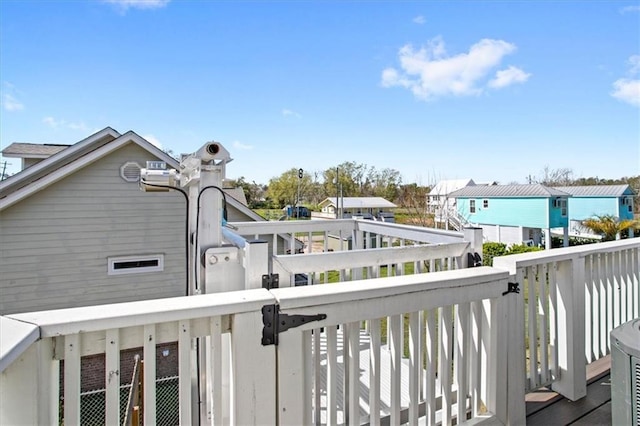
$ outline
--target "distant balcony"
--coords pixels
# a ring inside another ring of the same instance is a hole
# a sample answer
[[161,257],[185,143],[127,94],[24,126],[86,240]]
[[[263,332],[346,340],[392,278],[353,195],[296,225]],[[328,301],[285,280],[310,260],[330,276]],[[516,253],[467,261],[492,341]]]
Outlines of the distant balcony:
[[[525,424],[525,393],[546,386],[575,401],[586,394],[586,365],[610,353],[609,333],[614,327],[639,316],[640,238],[496,258],[493,267],[474,267],[474,253],[481,252],[481,233],[471,228],[461,233],[359,220],[251,223],[233,223],[239,269],[213,263],[203,278],[223,281],[220,287],[229,291],[176,298],[1,316],[0,395],[2,424],[146,424],[210,424],[259,425],[348,424],[520,424]],[[282,235],[291,242],[305,245],[304,254],[277,255]],[[92,391],[82,388],[89,374],[102,373],[104,388]],[[162,377],[166,364],[175,363],[175,377]],[[86,366],[90,357],[102,357],[102,365]],[[335,237],[340,244],[330,251],[327,242]],[[278,273],[279,289],[267,278]],[[303,274],[308,285],[296,285]]]

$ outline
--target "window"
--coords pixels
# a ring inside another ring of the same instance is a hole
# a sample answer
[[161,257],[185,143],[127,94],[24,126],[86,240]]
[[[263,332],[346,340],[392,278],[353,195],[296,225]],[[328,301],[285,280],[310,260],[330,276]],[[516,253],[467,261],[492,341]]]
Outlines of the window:
[[484,199],[483,202],[483,208],[485,208],[485,209],[489,207],[489,201],[488,199]]
[[116,275],[131,274],[153,272],[161,272],[164,268],[164,257],[161,253],[157,255],[136,256],[114,257],[108,258],[108,275]]
[[476,209],[475,200],[470,200],[469,209],[470,213],[475,213],[476,211]]

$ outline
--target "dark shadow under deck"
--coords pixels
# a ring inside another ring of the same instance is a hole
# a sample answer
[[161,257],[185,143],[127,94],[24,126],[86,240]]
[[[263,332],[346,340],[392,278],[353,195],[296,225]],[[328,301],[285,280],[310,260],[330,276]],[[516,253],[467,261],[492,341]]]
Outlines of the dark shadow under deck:
[[527,394],[526,416],[527,426],[549,426],[572,425],[578,426],[597,425],[612,425],[611,411],[610,359],[608,356],[588,366],[587,372],[588,381],[587,390],[587,396],[577,401],[571,401],[552,391],[543,389]]

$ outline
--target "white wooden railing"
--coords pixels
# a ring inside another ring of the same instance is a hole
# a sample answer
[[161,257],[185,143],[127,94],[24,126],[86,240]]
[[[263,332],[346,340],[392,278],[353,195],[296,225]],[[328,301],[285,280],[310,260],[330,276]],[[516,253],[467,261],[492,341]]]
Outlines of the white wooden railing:
[[631,239],[493,258],[493,266],[510,271],[513,280],[521,284],[521,292],[517,307],[519,313],[516,317],[520,351],[523,355],[519,369],[526,372],[525,388],[529,391],[548,385],[571,400],[576,400],[586,395],[586,365],[610,353],[609,334],[614,327],[640,316],[640,237]]
[[[120,422],[120,350],[142,347],[144,387],[142,408],[145,424],[154,424],[156,417],[156,345],[178,341],[179,424],[209,423],[216,424],[325,424],[370,422],[375,425],[381,417],[390,416],[391,424],[398,424],[403,414],[414,424],[422,408],[430,422],[491,417],[504,424],[508,420],[508,405],[519,403],[510,399],[503,369],[507,364],[507,329],[510,295],[503,297],[508,273],[488,267],[345,283],[338,286],[310,286],[271,290],[263,289],[13,315],[2,318],[3,347],[0,389],[2,424],[81,424],[82,357],[105,353],[106,404],[105,424]],[[264,345],[263,307],[273,307],[281,314],[325,314],[326,318],[279,334],[279,345]],[[63,397],[59,398],[59,364],[62,359]],[[403,359],[403,339],[408,338],[408,359]],[[369,332],[362,331],[363,321],[369,322]],[[18,336],[8,346],[7,335]],[[387,392],[382,384],[389,383],[391,391]],[[368,357],[361,350],[366,346]]]
[[[179,423],[184,424],[377,424],[385,418],[392,424],[424,418],[427,424],[487,421],[487,417],[500,424],[523,424],[525,420],[524,392],[547,385],[574,401],[586,394],[586,364],[610,353],[608,334],[614,327],[640,315],[640,238],[494,258],[494,268],[457,269],[435,273],[379,277],[371,265],[410,262],[436,257],[456,259],[463,241],[446,245],[411,245],[420,239],[413,229],[367,228],[387,224],[365,223],[352,235],[356,247],[347,254],[325,253],[333,268],[349,270],[352,281],[331,285],[249,290],[103,306],[0,316],[0,424],[81,424],[81,418],[82,357],[105,354],[105,424],[116,424],[120,420],[119,376],[121,350],[140,348],[144,363],[143,419],[150,425],[156,417],[156,346],[177,341],[179,382]],[[263,307],[285,315],[326,315],[321,321],[305,322],[278,335],[279,345],[265,344]],[[321,254],[275,257],[274,263],[313,272],[329,267]],[[357,249],[367,232],[398,240],[398,248]],[[520,293],[505,293],[509,282],[519,284]],[[273,233],[254,227],[246,236]],[[298,264],[307,256],[309,265]],[[444,232],[433,238],[452,236]],[[371,261],[360,252],[368,251]]]
[[[356,246],[349,247],[349,240],[356,239],[367,243],[360,246],[360,249],[388,246],[405,241],[410,241],[415,244],[441,244],[461,242],[466,240],[462,232],[447,231],[408,225],[394,224],[358,219],[339,219],[335,220],[308,220],[273,222],[236,222],[232,223],[235,232],[247,239],[268,239],[272,246],[272,253],[281,253],[278,240],[283,237],[289,241],[289,247],[294,247],[297,240],[304,241],[309,245],[315,235],[325,242],[321,251],[326,252],[331,248],[336,251],[342,251],[356,248]],[[333,239],[337,240],[336,248],[329,247],[327,242]],[[313,252],[312,247],[308,247],[308,252]]]
[[[468,266],[467,253],[480,253],[482,237],[478,230],[470,229],[460,232],[447,231],[407,225],[391,224],[356,219],[273,222],[264,223],[258,222],[233,223],[234,232],[246,239],[266,239],[270,242],[272,255],[270,270],[280,275],[280,286],[293,286],[296,282],[300,285],[300,276],[305,277],[305,284],[329,283],[329,271],[337,271],[340,282],[358,279],[419,273],[458,269]],[[295,247],[297,241],[307,245],[304,254],[280,254],[278,242],[283,237],[287,239],[289,247]],[[314,248],[313,241],[318,241],[319,247]]]
[[308,287],[298,287],[272,290],[281,310],[289,314],[322,313],[328,317],[319,323],[309,322],[282,335],[278,347],[278,368],[280,372],[279,419],[284,424],[327,424],[379,424],[382,417],[388,417],[391,424],[418,424],[418,417],[424,417],[427,424],[450,424],[489,418],[503,424],[519,424],[525,419],[510,418],[509,407],[524,402],[513,398],[507,382],[508,350],[508,320],[510,305],[517,298],[503,294],[507,288],[507,274],[491,268],[480,268]]

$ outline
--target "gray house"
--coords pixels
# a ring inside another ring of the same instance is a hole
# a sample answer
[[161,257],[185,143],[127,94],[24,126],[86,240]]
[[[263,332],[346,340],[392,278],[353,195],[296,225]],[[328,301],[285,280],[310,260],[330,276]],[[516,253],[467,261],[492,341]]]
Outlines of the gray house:
[[[55,149],[43,148],[33,144],[12,144],[3,151],[3,155],[23,159],[24,170],[0,183],[0,314],[44,310],[186,295],[186,203],[184,197],[177,191],[145,193],[139,189],[140,168],[149,160],[165,161],[169,167],[178,168],[177,161],[132,131],[122,134],[108,127],[70,146],[59,146]],[[246,221],[265,220],[232,196],[227,196],[229,221]]]

